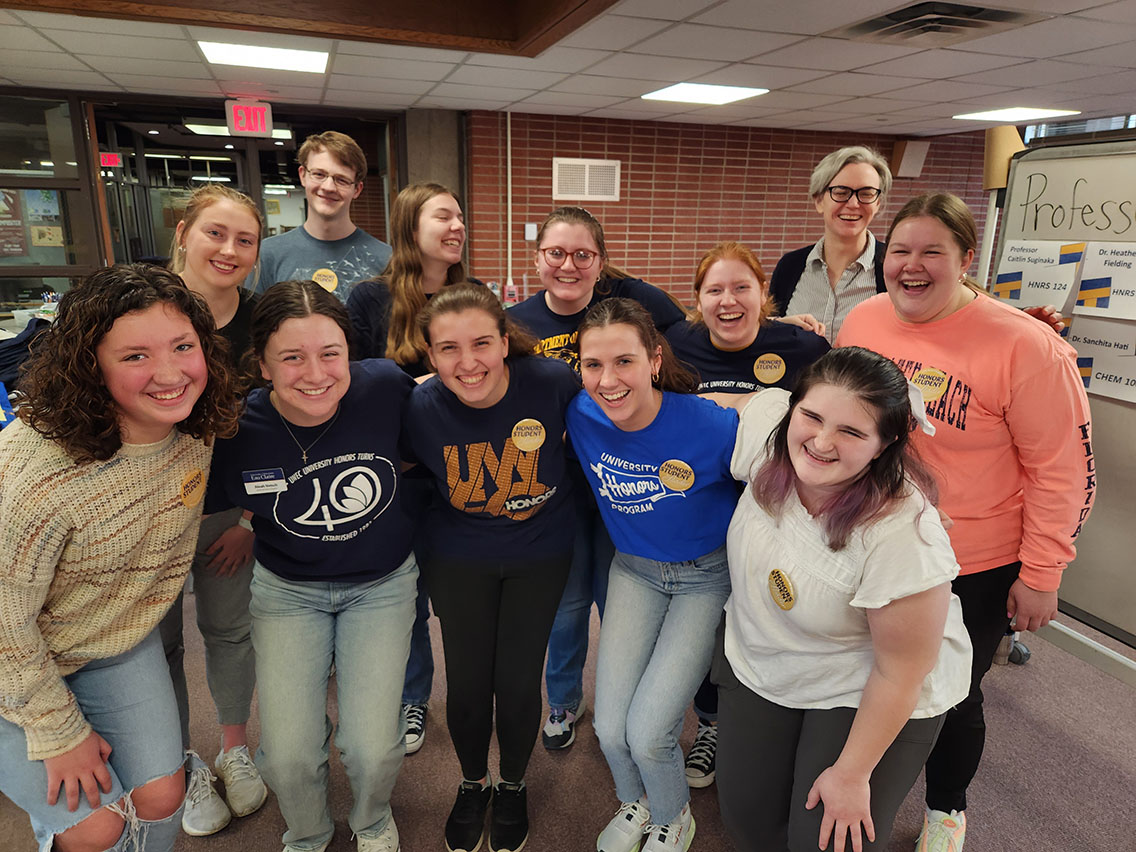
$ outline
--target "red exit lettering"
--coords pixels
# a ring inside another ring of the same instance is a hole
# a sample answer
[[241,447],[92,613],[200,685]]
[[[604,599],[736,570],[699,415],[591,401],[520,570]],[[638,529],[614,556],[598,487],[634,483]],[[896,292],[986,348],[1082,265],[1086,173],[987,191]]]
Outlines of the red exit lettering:
[[238,131],[247,133],[262,132],[266,131],[266,124],[265,117],[266,111],[264,107],[237,104],[234,108],[234,125]]

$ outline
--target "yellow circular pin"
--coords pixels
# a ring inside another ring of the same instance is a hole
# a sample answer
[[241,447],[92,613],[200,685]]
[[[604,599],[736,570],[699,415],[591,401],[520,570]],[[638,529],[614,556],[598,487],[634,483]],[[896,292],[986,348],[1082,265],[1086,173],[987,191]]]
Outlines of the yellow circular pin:
[[531,452],[541,447],[546,439],[546,429],[537,419],[527,418],[518,422],[512,429],[511,438],[515,446],[523,452]]
[[338,276],[333,270],[326,268],[321,268],[313,273],[312,278],[319,286],[329,292],[334,292],[338,284]]
[[659,470],[659,480],[662,485],[675,491],[684,492],[694,485],[695,477],[693,469],[684,461],[677,459],[672,459],[661,463]]
[[196,469],[187,474],[180,485],[180,494],[181,500],[185,506],[191,508],[197,505],[204,497],[206,481],[202,469]]
[[931,402],[939,399],[947,389],[947,376],[943,371],[929,367],[920,370],[913,375],[911,381],[920,389],[925,402]]
[[783,358],[773,353],[767,353],[758,357],[754,362],[753,371],[756,379],[763,384],[771,385],[783,378],[786,372],[786,364]]
[[778,607],[785,611],[791,610],[796,601],[795,593],[790,579],[779,569],[773,569],[769,575],[768,583],[771,596]]

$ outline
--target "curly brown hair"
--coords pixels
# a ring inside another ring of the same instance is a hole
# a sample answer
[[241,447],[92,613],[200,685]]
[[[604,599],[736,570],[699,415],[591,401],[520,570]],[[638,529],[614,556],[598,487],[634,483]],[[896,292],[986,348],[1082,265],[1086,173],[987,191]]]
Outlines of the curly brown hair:
[[110,459],[123,445],[116,408],[98,366],[96,348],[119,317],[160,303],[172,305],[189,319],[200,341],[208,372],[206,386],[187,419],[176,425],[179,431],[210,443],[214,437],[228,437],[235,434],[240,408],[228,365],[227,341],[216,333],[212,316],[204,301],[188,289],[179,276],[160,267],[139,264],[111,266],[93,273],[61,298],[54,323],[38,337],[34,353],[24,365],[20,386],[19,417],[33,429],[57,443],[79,464]]

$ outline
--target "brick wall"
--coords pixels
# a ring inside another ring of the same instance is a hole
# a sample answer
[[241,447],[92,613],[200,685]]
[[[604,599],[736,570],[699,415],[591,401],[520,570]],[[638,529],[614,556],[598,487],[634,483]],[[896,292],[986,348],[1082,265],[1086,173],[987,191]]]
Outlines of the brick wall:
[[[815,241],[822,233],[820,218],[807,194],[809,175],[821,157],[844,144],[867,144],[889,157],[897,137],[874,134],[846,134],[556,116],[513,114],[513,279],[520,290],[527,274],[529,293],[539,290],[533,263],[534,244],[523,240],[524,222],[539,222],[560,203],[551,200],[552,156],[621,160],[621,201],[585,204],[603,225],[611,261],[689,302],[695,265],[705,250],[721,239],[738,239],[755,250],[769,274],[783,252]],[[483,280],[506,281],[506,121],[504,113],[472,112],[468,121],[469,194],[466,219],[470,224],[471,272]],[[954,191],[970,205],[981,227],[987,206],[982,186],[983,133],[934,137],[920,178],[896,179],[890,198],[871,229],[882,238],[893,214],[912,196],[930,190]]]

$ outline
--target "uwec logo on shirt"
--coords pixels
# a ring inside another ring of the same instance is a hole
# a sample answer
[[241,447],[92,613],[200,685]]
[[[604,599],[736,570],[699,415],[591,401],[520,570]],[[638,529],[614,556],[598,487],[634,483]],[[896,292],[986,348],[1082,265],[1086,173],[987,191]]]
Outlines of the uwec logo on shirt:
[[[599,494],[608,499],[613,509],[624,514],[638,514],[654,511],[654,504],[665,497],[680,496],[690,486],[683,481],[687,470],[692,484],[694,472],[677,460],[671,460],[663,464],[667,467],[666,475],[660,477],[660,465],[630,462],[607,453],[602,453],[599,463],[588,465],[600,483]],[[686,486],[676,488],[676,484]]]
[[[463,512],[509,518],[520,522],[534,514],[542,504],[551,499],[557,492],[557,486],[550,487],[540,481],[540,448],[524,452],[510,436],[504,443],[500,458],[490,442],[476,442],[464,445],[447,445],[442,449],[446,466],[449,501],[453,507]],[[533,446],[539,436],[541,445],[544,441],[544,427],[537,420],[527,419],[519,422],[514,429],[525,446]]]
[[395,493],[396,475],[394,465],[389,459],[360,451],[314,461],[288,476],[288,489],[277,494],[274,507],[274,517],[279,525],[297,537],[331,541],[349,540],[360,534],[389,507]]

